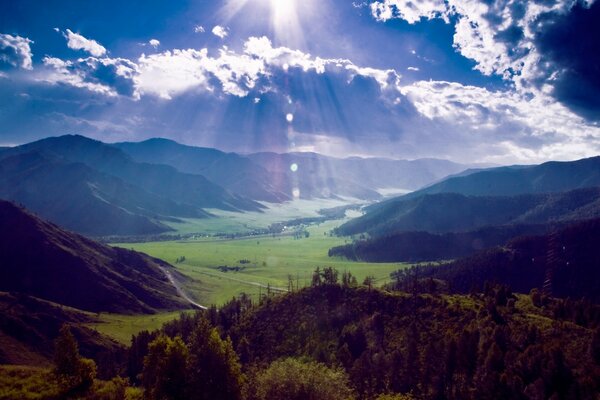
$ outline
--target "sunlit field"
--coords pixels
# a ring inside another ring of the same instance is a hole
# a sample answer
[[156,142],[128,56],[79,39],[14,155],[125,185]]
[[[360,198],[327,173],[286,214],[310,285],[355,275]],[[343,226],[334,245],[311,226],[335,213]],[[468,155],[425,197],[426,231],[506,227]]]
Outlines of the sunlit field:
[[[351,238],[330,236],[330,231],[348,219],[324,222],[306,227],[309,236],[301,235],[298,239],[290,232],[277,235],[267,235],[247,237],[236,239],[222,239],[210,237],[201,237],[196,240],[117,244],[114,245],[134,249],[164,260],[172,264],[181,272],[192,279],[185,286],[191,296],[204,305],[220,305],[243,292],[257,299],[259,294],[265,294],[268,290],[278,291],[310,285],[312,272],[318,267],[334,267],[341,273],[345,271],[351,272],[361,283],[366,276],[373,276],[377,285],[385,283],[392,271],[402,268],[406,264],[392,263],[372,263],[352,262],[345,259],[328,257],[328,251],[331,247],[349,243]],[[219,222],[224,225],[245,224],[249,227],[263,227],[278,220],[282,220],[281,216],[291,217],[293,213],[279,209],[277,214],[266,215],[262,221],[258,215],[246,215],[237,220],[233,218]],[[309,211],[299,216],[313,216]],[[189,232],[191,223],[184,227]],[[305,206],[302,210],[312,210]],[[215,228],[219,220],[214,220]]]

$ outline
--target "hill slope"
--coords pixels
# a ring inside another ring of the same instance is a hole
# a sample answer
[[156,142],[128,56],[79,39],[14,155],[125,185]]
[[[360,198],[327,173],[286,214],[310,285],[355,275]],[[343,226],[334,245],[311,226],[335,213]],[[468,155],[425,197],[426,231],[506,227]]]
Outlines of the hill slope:
[[570,221],[591,218],[600,216],[600,188],[586,188],[563,193],[545,194],[535,194],[512,196],[468,196],[452,193],[425,194],[418,197],[404,196],[373,205],[366,209],[366,214],[347,223],[338,228],[337,233],[345,235],[350,235],[364,232],[379,235],[410,231],[447,232],[467,231],[487,226],[515,224],[543,224],[551,222]]
[[600,156],[568,162],[549,162],[538,165],[528,166],[519,166],[503,167],[480,170],[447,178],[440,182],[410,194],[409,197],[417,197],[424,194],[447,193],[459,193],[464,195],[485,196],[510,196],[523,194],[560,192],[583,188],[600,186]]
[[467,292],[473,289],[481,291],[486,281],[507,284],[515,291],[526,293],[533,288],[541,288],[546,278],[547,269],[552,268],[554,272],[551,282],[552,294],[559,297],[584,298],[600,303],[600,250],[598,246],[600,238],[600,218],[576,223],[547,235],[518,238],[504,246],[481,252],[469,257],[441,266],[422,268],[418,271],[421,277],[431,277],[446,281],[453,290],[460,292]]
[[180,309],[188,306],[187,302],[179,296],[162,270],[173,268],[161,261],[133,251],[105,246],[81,236],[67,232],[48,222],[42,220],[9,202],[0,201],[0,291],[15,292],[94,312],[105,311],[124,313],[146,313],[161,309]]

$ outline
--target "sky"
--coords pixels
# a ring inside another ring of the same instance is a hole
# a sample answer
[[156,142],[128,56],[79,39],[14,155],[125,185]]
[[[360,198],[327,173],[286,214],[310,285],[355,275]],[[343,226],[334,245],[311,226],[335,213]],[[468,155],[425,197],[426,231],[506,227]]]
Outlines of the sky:
[[355,155],[410,159],[432,157],[462,162],[506,164],[578,159],[600,154],[600,23],[600,2],[592,0],[370,0],[229,0],[129,1],[23,0],[0,2],[0,146],[17,145],[49,136],[80,134],[107,142],[134,141],[163,136],[183,143],[245,153],[264,151],[312,151],[340,157]]

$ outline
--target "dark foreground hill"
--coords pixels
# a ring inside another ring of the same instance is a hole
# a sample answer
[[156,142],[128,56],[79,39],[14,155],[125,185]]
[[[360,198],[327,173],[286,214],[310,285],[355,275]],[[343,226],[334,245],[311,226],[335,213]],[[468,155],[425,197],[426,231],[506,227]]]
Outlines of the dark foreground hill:
[[134,251],[109,247],[78,235],[63,230],[51,223],[42,220],[9,202],[0,201],[0,291],[20,293],[89,311],[106,311],[124,313],[146,313],[164,309],[180,309],[188,306],[187,302],[179,296],[163,270],[173,270],[169,264]]
[[506,246],[490,249],[451,263],[439,266],[418,267],[418,275],[422,278],[433,278],[445,281],[451,290],[464,293],[482,290],[486,281],[509,285],[515,291],[526,293],[535,288],[542,289],[548,277],[546,288],[554,295],[560,297],[584,298],[600,304],[600,218],[577,223],[545,235],[519,238],[509,242]]
[[546,194],[530,194],[514,196],[467,196],[455,193],[426,194],[418,197],[407,196],[397,198],[367,207],[365,215],[350,221],[337,229],[337,234],[350,235],[365,232],[375,235],[387,235],[392,233],[414,231],[439,232],[463,232],[489,226],[531,224],[541,224],[579,220],[600,216],[600,188],[587,188],[566,192]]
[[118,357],[122,350],[122,346],[93,330],[83,325],[87,323],[96,322],[96,318],[88,313],[26,295],[0,292],[0,348],[0,364],[9,364],[43,366],[50,365],[54,354],[54,340],[58,335],[60,327],[64,324],[69,324],[79,343],[79,347],[82,354],[87,357],[93,357],[99,360],[106,358],[105,362],[100,363],[101,368],[108,370],[114,369],[118,359],[110,360],[113,356]]

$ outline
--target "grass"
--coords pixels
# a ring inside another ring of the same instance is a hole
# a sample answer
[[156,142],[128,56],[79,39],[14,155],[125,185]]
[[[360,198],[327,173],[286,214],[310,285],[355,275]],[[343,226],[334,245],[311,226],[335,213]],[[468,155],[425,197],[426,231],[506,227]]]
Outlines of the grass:
[[50,370],[36,367],[18,366],[8,366],[2,365],[0,368],[0,400],[28,399],[38,399],[57,398],[60,393],[60,389],[57,384]]
[[163,324],[179,317],[181,313],[186,311],[178,311],[174,312],[162,313],[157,314],[127,315],[104,313],[100,313],[97,317],[99,322],[90,323],[85,325],[90,328],[94,329],[100,333],[108,336],[125,345],[130,345],[132,335],[136,334],[143,330],[147,330],[151,331],[160,328]]
[[216,216],[212,218],[196,219],[182,219],[183,222],[167,222],[166,224],[175,229],[177,233],[186,234],[198,233],[200,235],[213,235],[219,233],[245,233],[257,229],[263,229],[274,223],[305,217],[319,217],[318,210],[350,204],[346,201],[323,199],[317,200],[296,200],[280,204],[263,203],[267,208],[262,212],[247,212],[243,213],[235,212],[231,212],[215,209],[209,209],[205,210]]
[[[202,304],[208,305],[213,304],[220,305],[243,292],[255,297],[261,292],[265,293],[267,287],[288,288],[288,277],[292,277],[294,285],[305,286],[310,283],[312,273],[316,267],[333,266],[340,272],[349,271],[361,282],[366,276],[374,276],[377,284],[382,284],[389,280],[389,273],[407,265],[398,263],[373,263],[353,262],[345,259],[328,257],[328,251],[331,247],[348,243],[351,239],[329,236],[330,231],[346,220],[335,220],[307,227],[309,238],[296,239],[291,236],[266,236],[235,239],[225,239],[203,238],[195,240],[137,243],[122,245],[164,260],[176,266],[180,272],[193,279],[186,287],[190,295]],[[274,215],[265,215],[262,223],[279,220],[294,210],[280,210]],[[240,267],[239,271],[222,272],[218,267]],[[318,204],[307,210],[303,216],[313,213],[324,205]],[[247,223],[249,216],[243,213],[238,223]],[[175,265],[175,260],[183,256],[186,260]],[[246,259],[249,263],[240,263]]]

